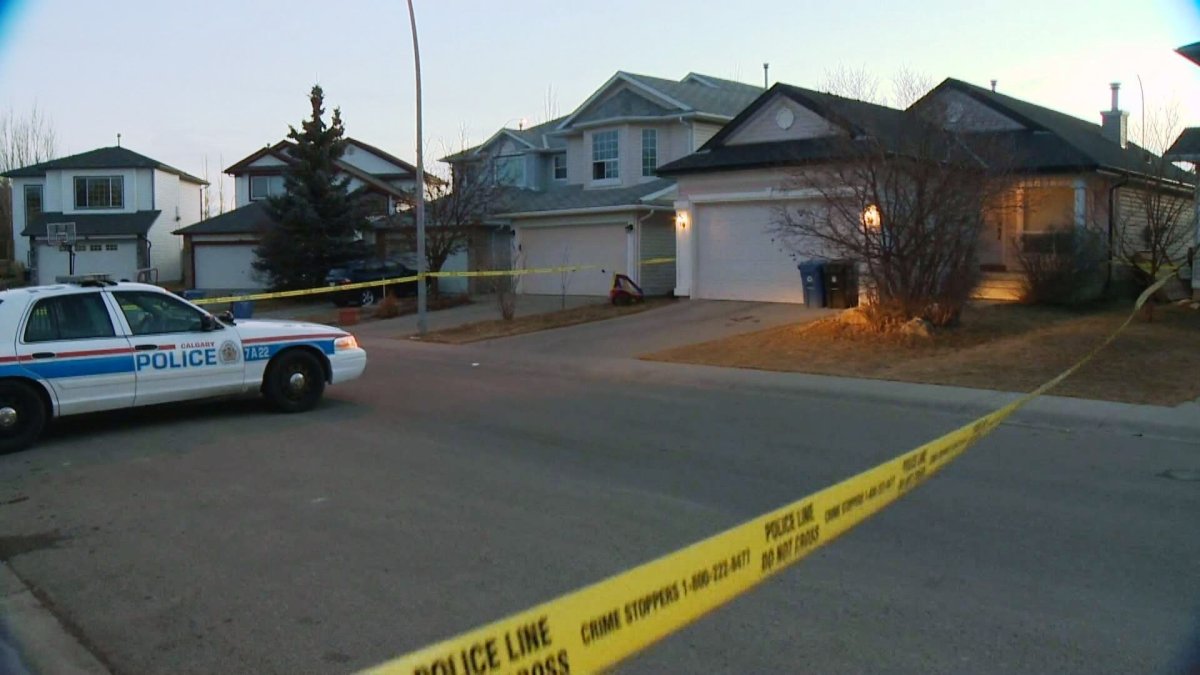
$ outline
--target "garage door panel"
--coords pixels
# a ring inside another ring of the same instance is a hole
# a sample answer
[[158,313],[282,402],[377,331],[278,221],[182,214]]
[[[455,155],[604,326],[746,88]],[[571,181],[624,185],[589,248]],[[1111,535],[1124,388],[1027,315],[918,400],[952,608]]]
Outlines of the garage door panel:
[[[606,295],[610,291],[613,273],[626,273],[626,232],[623,224],[608,225],[532,228],[520,228],[518,233],[520,244],[521,266],[527,269],[576,265],[595,265],[599,267],[570,272],[566,280],[568,295]],[[524,275],[520,282],[521,293],[559,295],[562,291],[563,275],[558,273]]]
[[803,290],[797,266],[798,257],[772,230],[773,209],[767,204],[748,205],[704,205],[697,210],[695,232],[697,244],[696,288],[694,294],[696,298],[799,303],[803,303]]
[[263,289],[266,285],[258,276],[252,265],[256,257],[254,244],[240,245],[207,245],[198,243],[193,246],[195,265],[195,287],[202,289]]

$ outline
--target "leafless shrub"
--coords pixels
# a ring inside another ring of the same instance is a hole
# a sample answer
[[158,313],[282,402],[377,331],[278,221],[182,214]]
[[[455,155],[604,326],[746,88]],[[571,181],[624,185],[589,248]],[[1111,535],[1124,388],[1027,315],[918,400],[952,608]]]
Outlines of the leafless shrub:
[[1075,306],[1094,300],[1102,290],[1105,270],[1105,244],[1100,234],[1093,228],[1078,227],[1045,233],[1027,234],[1014,241],[1019,262],[1024,273],[1022,301],[1050,305]]

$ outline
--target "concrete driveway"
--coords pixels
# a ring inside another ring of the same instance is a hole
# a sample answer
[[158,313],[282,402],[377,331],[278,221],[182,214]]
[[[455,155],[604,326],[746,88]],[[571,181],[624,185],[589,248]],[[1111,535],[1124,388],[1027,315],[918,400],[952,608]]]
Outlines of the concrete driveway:
[[769,328],[785,324],[806,322],[828,315],[830,310],[816,310],[793,304],[681,299],[668,306],[624,317],[479,343],[480,347],[509,351],[529,352],[550,356],[629,358],[657,351]]

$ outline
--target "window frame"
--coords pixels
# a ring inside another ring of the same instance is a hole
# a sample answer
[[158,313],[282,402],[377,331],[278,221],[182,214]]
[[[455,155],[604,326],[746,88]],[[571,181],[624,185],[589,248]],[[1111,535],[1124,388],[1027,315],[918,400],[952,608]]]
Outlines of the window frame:
[[[21,344],[29,345],[86,340],[104,340],[118,338],[117,326],[108,304],[102,296],[102,292],[83,292],[81,293],[66,293],[40,298],[30,304],[26,312],[21,330]],[[94,298],[103,311],[103,316],[107,319],[110,333],[102,335],[96,335],[76,337],[63,337],[58,322],[59,318],[51,313],[56,335],[51,339],[29,340],[29,332],[34,314],[40,305],[57,302],[73,297]]]
[[[25,221],[27,227],[33,218],[44,213],[44,184],[28,184],[23,186],[23,192]],[[29,205],[30,201],[29,197],[31,193],[36,193],[38,205],[36,214],[31,212]]]
[[[642,145],[641,160],[641,173],[642,177],[654,177],[657,166],[658,155],[657,150],[658,130],[654,128],[643,128],[641,131],[641,141]],[[647,145],[647,138],[651,139],[651,143]],[[647,150],[651,151],[648,156]]]
[[[74,176],[73,181],[75,210],[120,210],[125,208],[124,191],[124,175],[101,175],[89,176]],[[108,189],[108,205],[95,205],[91,204],[92,183],[98,184],[102,181],[106,181]],[[120,198],[120,203],[113,204],[114,185],[119,186],[116,192]],[[80,187],[82,183],[85,203],[80,204]]]
[[[567,160],[566,153],[557,153],[552,156],[551,176],[554,181],[565,181],[568,179]],[[558,173],[561,168],[561,177]]]
[[[525,156],[521,154],[496,155],[492,161],[492,180],[495,185],[522,186],[525,184]],[[502,163],[508,166],[513,165],[517,166],[519,170],[514,180],[508,181],[502,181],[500,168]]]
[[[252,174],[248,176],[248,195],[249,201],[262,201],[276,195],[283,195],[286,191],[283,174]],[[254,186],[256,179],[260,179],[266,182],[266,194],[257,196],[255,190]]]
[[[619,130],[614,129],[595,131],[590,135],[592,162],[592,182],[615,182],[620,180],[620,151]],[[603,138],[603,147],[598,144],[599,138]],[[607,156],[609,152],[609,144],[611,148],[611,157]],[[602,148],[605,156],[600,156]],[[607,140],[611,137],[611,144]]]

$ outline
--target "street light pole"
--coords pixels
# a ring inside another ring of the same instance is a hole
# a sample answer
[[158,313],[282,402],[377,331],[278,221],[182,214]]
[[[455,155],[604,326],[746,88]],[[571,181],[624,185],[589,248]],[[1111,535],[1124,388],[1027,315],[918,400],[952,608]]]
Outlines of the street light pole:
[[416,250],[418,279],[417,285],[418,295],[418,314],[417,327],[419,336],[427,333],[427,283],[426,274],[428,270],[425,250],[426,246],[425,227],[425,198],[424,193],[425,183],[423,158],[422,102],[421,71],[417,28],[413,0],[407,0],[413,43],[415,71],[416,105],[416,163],[417,183],[415,193],[415,213],[417,246]]

